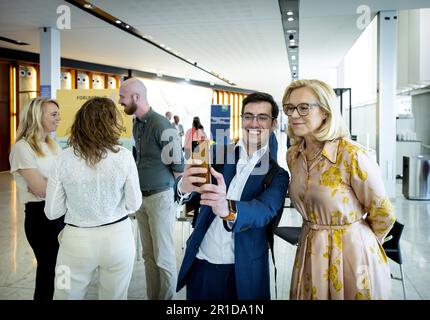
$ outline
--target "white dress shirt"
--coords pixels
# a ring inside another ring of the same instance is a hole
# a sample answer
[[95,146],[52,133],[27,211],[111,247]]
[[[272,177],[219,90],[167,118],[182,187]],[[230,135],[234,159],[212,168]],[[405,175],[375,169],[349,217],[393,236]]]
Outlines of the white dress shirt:
[[[223,225],[223,221],[221,218],[215,217],[203,239],[196,257],[200,259],[203,259],[213,264],[235,264],[234,251],[234,233],[226,231]],[[246,183],[251,173],[256,165],[260,160],[267,150],[268,144],[255,152],[249,157],[241,139],[236,146],[236,148],[240,148],[239,153],[239,159],[236,166],[236,174],[233,178],[229,186],[227,193],[227,199],[239,201]],[[236,214],[239,215],[240,211]]]
[[116,221],[128,214],[134,212],[140,207],[142,200],[137,169],[131,151],[119,146],[119,153],[107,151],[107,156],[97,163],[94,168],[88,166],[84,160],[74,154],[73,148],[67,148],[58,156],[49,177],[46,195],[45,214],[51,220],[65,215],[65,222],[81,227],[93,227]]

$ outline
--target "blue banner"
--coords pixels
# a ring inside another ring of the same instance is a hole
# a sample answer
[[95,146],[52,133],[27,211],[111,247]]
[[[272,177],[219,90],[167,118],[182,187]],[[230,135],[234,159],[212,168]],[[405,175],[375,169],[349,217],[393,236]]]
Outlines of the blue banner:
[[[229,139],[230,119],[230,105],[222,105],[216,104],[218,105],[211,105],[211,125],[210,123],[211,136],[213,140],[216,144],[225,144],[225,145],[229,143]],[[218,134],[216,133],[218,129]]]

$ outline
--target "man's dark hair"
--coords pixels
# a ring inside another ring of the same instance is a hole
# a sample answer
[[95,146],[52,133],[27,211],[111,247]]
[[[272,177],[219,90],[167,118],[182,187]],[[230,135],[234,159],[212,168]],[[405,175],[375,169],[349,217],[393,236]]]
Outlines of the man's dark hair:
[[267,102],[271,104],[272,108],[271,113],[272,111],[272,116],[275,120],[278,117],[279,113],[279,108],[277,104],[274,100],[272,96],[269,94],[261,92],[255,92],[250,94],[243,100],[242,105],[242,111],[241,113],[243,114],[246,104],[254,102]]

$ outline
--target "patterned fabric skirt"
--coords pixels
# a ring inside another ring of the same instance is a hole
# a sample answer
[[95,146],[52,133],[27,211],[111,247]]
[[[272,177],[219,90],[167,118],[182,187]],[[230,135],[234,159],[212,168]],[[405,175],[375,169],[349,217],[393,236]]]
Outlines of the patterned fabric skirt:
[[301,235],[294,263],[290,294],[290,299],[352,300],[357,299],[389,299],[391,288],[390,270],[387,257],[379,241],[365,220],[359,220],[351,224],[335,226],[314,224],[308,221],[304,221]]

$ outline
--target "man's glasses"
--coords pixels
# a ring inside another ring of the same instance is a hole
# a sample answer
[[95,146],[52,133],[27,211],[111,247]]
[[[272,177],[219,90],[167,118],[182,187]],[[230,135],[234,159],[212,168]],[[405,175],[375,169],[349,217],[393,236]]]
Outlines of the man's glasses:
[[266,114],[259,114],[255,115],[251,113],[244,113],[246,114],[242,114],[241,117],[243,120],[248,122],[252,122],[255,117],[259,123],[265,123],[274,118],[275,117],[270,116]]
[[284,113],[288,116],[292,116],[294,112],[295,109],[297,109],[298,114],[301,116],[307,116],[312,108],[319,106],[319,104],[315,103],[310,104],[308,103],[301,103],[296,106],[292,104],[284,104],[283,107]]

